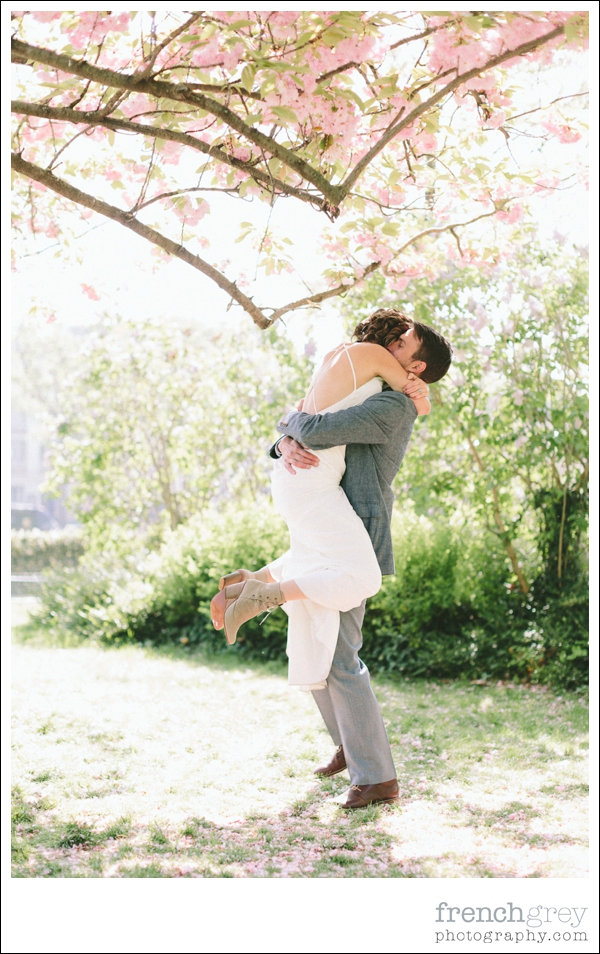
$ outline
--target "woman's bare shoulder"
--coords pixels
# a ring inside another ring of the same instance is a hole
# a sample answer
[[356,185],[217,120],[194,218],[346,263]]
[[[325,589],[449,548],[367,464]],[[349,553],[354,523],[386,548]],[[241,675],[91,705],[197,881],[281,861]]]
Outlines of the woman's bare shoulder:
[[361,360],[365,362],[389,362],[389,359],[395,360],[387,349],[381,345],[371,342],[354,342],[349,347],[352,353],[353,360]]

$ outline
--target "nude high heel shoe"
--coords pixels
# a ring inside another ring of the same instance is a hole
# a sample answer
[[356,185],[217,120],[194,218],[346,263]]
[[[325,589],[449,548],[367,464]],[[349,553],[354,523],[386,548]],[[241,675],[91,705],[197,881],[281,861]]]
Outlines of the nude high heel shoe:
[[249,580],[245,582],[226,586],[223,592],[225,597],[226,605],[224,616],[224,626],[226,638],[229,645],[233,645],[236,640],[238,631],[241,625],[263,612],[268,612],[285,602],[279,583],[263,583],[253,580]]
[[218,588],[221,592],[226,586],[245,582],[248,580],[257,580],[264,583],[267,583],[266,573],[264,569],[257,571],[251,571],[241,568],[223,576],[219,581]]

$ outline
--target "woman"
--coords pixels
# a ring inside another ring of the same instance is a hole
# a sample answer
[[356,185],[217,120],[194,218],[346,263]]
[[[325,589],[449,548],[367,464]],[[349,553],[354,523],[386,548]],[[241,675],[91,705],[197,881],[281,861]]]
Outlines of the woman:
[[[290,684],[307,689],[325,688],[338,633],[340,612],[351,609],[380,590],[381,573],[368,533],[339,485],[345,469],[345,447],[334,447],[318,452],[320,466],[290,474],[281,460],[275,462],[271,483],[274,505],[289,526],[290,548],[282,557],[258,571],[239,570],[224,577],[218,585],[221,591],[211,604],[215,629],[224,626],[227,642],[234,644],[239,626],[261,612],[282,604],[289,617],[288,646]],[[336,412],[359,404],[380,391],[384,381],[413,400],[419,414],[430,413],[427,384],[409,375],[387,348],[412,326],[412,321],[397,313],[379,312],[355,328],[353,344],[342,344],[326,356],[299,408],[311,414]]]

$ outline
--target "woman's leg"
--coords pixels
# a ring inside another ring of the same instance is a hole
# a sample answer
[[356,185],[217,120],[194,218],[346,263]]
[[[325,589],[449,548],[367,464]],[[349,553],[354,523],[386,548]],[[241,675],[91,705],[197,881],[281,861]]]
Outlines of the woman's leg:
[[[224,589],[221,589],[213,598],[211,602],[211,618],[215,629],[219,630],[223,628],[224,624],[224,616],[227,606],[227,602]],[[302,591],[293,580],[281,582],[281,591],[285,602],[307,599]],[[253,573],[251,579],[267,584],[277,582],[271,574],[268,565]]]
[[286,602],[297,600],[304,600],[307,598],[293,579],[288,581],[285,581],[280,584],[281,590]]

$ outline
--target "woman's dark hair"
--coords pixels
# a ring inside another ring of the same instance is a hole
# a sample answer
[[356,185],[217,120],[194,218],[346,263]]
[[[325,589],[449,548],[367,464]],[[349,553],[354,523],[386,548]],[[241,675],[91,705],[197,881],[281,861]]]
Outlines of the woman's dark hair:
[[389,344],[398,340],[409,328],[413,327],[413,321],[397,309],[391,308],[383,308],[377,310],[367,319],[359,323],[355,328],[353,334],[353,339],[358,342],[366,342],[375,343],[387,348]]

